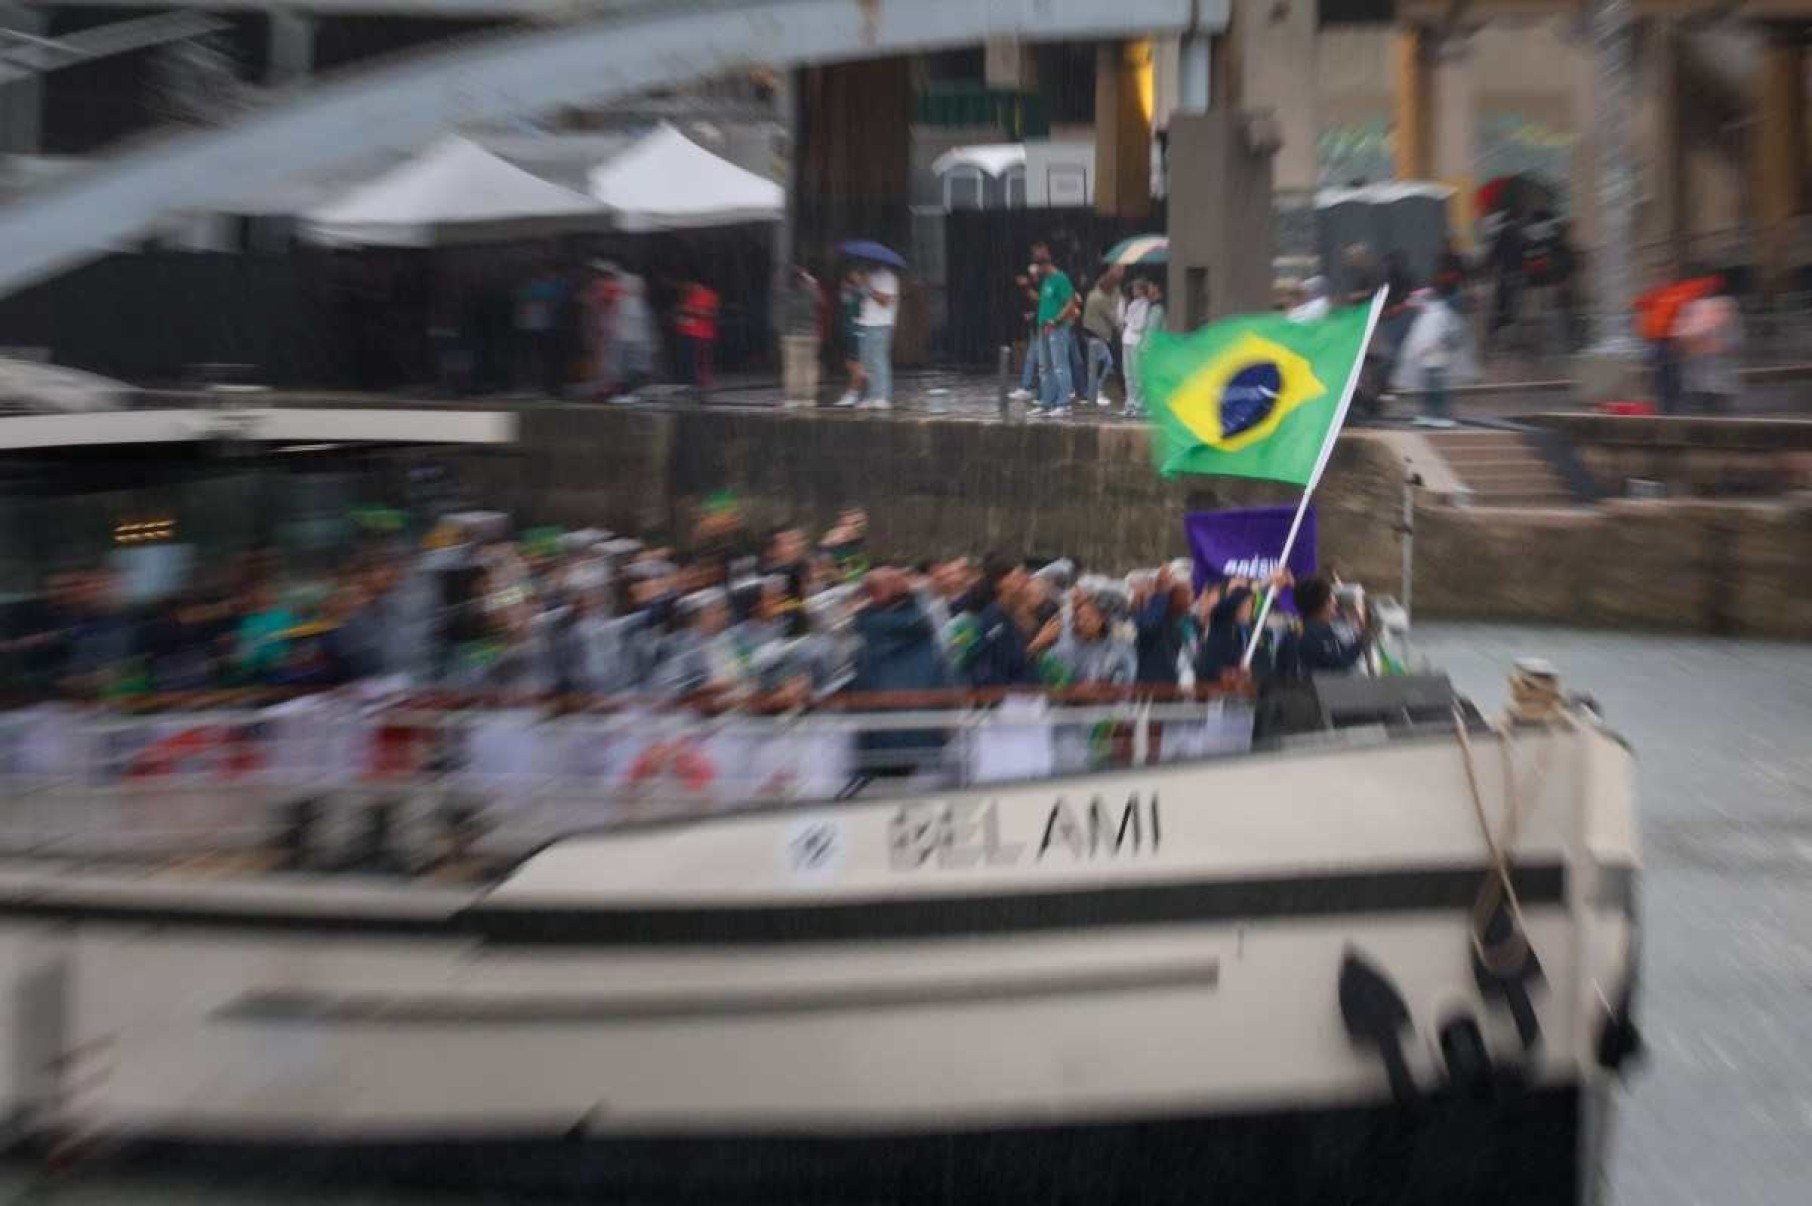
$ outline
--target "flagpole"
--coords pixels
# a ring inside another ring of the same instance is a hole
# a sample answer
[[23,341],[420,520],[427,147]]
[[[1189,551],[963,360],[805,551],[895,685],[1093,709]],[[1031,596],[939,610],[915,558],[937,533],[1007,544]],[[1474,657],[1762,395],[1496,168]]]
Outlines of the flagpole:
[[[1381,286],[1373,296],[1362,341],[1342,393],[1334,418],[1300,498],[1278,561],[1279,568],[1287,566],[1309,504],[1329,460],[1356,390],[1367,352],[1383,309],[1388,290]],[[1272,589],[1265,592],[1254,620],[1252,633],[1241,661],[1242,670],[1249,669],[1263,634],[1266,621],[1278,591]]]

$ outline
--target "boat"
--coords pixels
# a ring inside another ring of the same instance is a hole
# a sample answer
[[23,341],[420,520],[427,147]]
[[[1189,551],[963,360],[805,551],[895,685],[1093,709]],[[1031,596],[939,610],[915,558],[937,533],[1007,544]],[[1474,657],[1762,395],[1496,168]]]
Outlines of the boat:
[[514,851],[479,881],[161,859],[150,865],[66,842],[8,846],[0,871],[0,978],[10,1070],[0,1088],[21,1142],[108,1159],[191,1160],[268,1175],[585,1191],[601,1201],[1582,1203],[1596,1200],[1615,1085],[1635,1046],[1637,852],[1632,754],[1585,701],[1566,696],[1546,667],[1523,668],[1510,712],[1489,721],[1437,678],[1326,680],[1307,702],[1313,723],[1276,721],[1259,700],[1250,748],[1164,762],[1142,729],[1114,764],[1023,781],[892,789],[880,778],[839,800],[769,802],[679,816],[639,810]]

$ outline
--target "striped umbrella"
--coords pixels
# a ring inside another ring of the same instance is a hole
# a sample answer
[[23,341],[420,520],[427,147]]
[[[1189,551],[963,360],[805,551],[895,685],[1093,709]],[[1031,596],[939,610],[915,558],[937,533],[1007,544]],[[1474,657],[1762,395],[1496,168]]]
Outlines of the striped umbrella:
[[1113,247],[1102,257],[1105,263],[1124,267],[1167,264],[1169,256],[1169,243],[1166,237],[1159,235],[1143,235],[1124,240]]

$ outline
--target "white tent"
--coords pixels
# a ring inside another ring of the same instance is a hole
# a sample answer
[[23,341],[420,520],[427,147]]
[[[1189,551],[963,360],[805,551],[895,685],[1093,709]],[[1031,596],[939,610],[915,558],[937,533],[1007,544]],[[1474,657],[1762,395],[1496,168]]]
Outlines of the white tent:
[[352,189],[333,201],[303,214],[302,235],[320,243],[408,247],[535,237],[607,226],[608,218],[595,200],[521,170],[466,138],[450,135],[420,155]]
[[786,198],[783,187],[705,150],[665,122],[637,143],[591,170],[589,178],[590,193],[609,210],[618,229],[635,233],[783,220]]

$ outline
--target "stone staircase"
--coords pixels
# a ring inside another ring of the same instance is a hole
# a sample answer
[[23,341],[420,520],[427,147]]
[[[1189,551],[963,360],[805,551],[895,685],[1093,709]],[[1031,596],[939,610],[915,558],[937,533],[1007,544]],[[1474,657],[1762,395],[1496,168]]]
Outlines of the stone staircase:
[[1564,479],[1526,436],[1514,431],[1469,430],[1432,433],[1426,437],[1470,494],[1470,504],[1477,507],[1522,507],[1539,508],[1570,507],[1580,501]]

